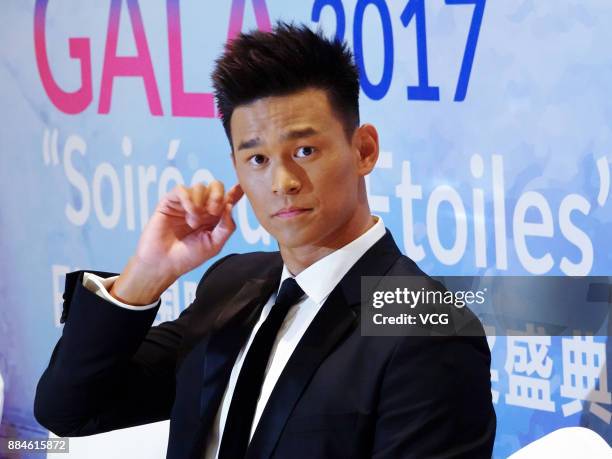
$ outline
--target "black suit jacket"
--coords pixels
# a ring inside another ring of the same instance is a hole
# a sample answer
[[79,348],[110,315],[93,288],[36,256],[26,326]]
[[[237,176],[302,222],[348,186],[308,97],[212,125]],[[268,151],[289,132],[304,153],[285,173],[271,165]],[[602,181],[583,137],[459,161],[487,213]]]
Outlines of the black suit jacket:
[[[360,276],[417,275],[434,284],[411,260],[400,253],[389,231],[355,263],[328,297],[291,356],[267,402],[248,449],[247,458],[490,458],[497,424],[490,394],[490,355],[485,336],[472,337],[363,337],[360,330]],[[82,436],[171,418],[167,458],[200,458],[236,357],[266,301],[279,284],[283,262],[278,252],[258,252],[224,257],[210,267],[198,285],[195,301],[175,320],[151,327],[158,308],[137,312],[113,305],[82,286],[82,270],[67,275],[64,297],[64,331],[37,386],[34,413],[41,424],[60,436]]]

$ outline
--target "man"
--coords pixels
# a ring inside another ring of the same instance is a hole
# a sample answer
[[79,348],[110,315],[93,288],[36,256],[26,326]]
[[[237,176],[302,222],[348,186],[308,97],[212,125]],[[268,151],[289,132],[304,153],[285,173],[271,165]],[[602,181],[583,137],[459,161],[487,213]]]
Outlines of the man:
[[[66,279],[63,334],[37,387],[35,414],[40,423],[62,437],[86,435],[171,418],[167,458],[333,458],[337,457],[416,458],[490,458],[496,426],[490,391],[490,355],[485,337],[361,337],[359,322],[361,276],[420,276],[429,285],[435,284],[411,260],[401,254],[381,218],[370,215],[363,177],[374,168],[379,149],[377,130],[370,124],[359,125],[357,72],[347,47],[304,28],[281,23],[270,33],[256,32],[242,35],[228,44],[212,76],[239,183],[226,193],[220,182],[173,189],[159,204],[143,232],[136,251],[121,274],[72,272]],[[162,292],[181,275],[217,255],[235,228],[230,210],[244,192],[261,224],[278,242],[280,251],[229,255],[215,262],[200,280],[195,301],[175,320],[151,328]]]

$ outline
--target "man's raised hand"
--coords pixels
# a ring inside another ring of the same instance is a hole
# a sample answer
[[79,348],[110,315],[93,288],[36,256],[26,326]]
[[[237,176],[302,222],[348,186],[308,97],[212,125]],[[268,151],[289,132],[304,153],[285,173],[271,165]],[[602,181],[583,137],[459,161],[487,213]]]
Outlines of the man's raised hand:
[[207,185],[199,183],[191,187],[178,185],[161,199],[141,235],[136,252],[111,290],[111,294],[120,300],[134,305],[152,302],[181,275],[193,269],[218,254],[230,236],[237,229],[231,213],[233,207],[244,193],[238,183],[225,193],[223,183],[216,180]]

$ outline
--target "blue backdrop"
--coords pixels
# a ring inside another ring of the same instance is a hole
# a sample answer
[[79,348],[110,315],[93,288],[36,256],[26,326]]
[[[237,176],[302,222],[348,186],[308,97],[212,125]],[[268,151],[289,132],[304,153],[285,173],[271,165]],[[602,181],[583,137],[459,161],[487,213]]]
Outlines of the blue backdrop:
[[[0,18],[0,295],[0,374],[5,386],[1,435],[28,437],[44,431],[32,417],[32,401],[36,383],[61,332],[59,321],[64,274],[80,267],[119,272],[134,249],[141,230],[160,196],[176,184],[219,179],[230,185],[235,182],[228,145],[212,101],[210,71],[225,41],[241,30],[268,29],[278,19],[301,21],[349,41],[361,72],[361,117],[378,127],[383,154],[367,182],[372,212],[381,215],[405,253],[431,275],[609,275],[612,267],[610,173],[612,158],[612,65],[610,58],[612,11],[608,1],[382,0],[338,1],[229,0],[222,2],[113,0],[102,2],[11,1],[3,2]],[[489,341],[493,353],[492,388],[499,423],[494,456],[503,457],[561,426],[582,425],[595,430],[611,444],[611,399],[606,361],[611,352],[604,337],[493,337]],[[223,251],[275,250],[275,244],[257,222],[245,199],[234,210],[239,228]],[[157,321],[174,319],[193,297],[196,285],[207,264],[184,276],[166,293]]]

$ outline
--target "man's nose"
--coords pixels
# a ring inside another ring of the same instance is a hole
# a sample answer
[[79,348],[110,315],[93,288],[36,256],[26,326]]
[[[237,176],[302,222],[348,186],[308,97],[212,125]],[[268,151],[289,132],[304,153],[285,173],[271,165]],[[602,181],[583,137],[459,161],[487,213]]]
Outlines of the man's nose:
[[296,173],[298,171],[293,171],[285,165],[277,165],[273,172],[273,192],[276,194],[293,194],[298,192],[301,188],[301,183]]

